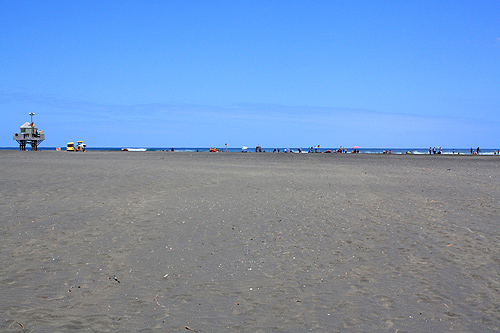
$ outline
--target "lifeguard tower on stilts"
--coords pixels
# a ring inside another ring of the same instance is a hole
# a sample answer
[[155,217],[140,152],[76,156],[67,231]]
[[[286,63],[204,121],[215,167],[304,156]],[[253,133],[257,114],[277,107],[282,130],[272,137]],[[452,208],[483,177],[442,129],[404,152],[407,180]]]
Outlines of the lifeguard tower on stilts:
[[28,113],[31,117],[31,123],[27,122],[23,124],[20,128],[20,133],[15,133],[13,138],[18,142],[20,146],[20,150],[26,150],[26,145],[31,145],[31,150],[38,150],[38,145],[42,143],[45,139],[45,134],[42,134],[43,131],[38,131],[34,124],[33,119],[34,113]]

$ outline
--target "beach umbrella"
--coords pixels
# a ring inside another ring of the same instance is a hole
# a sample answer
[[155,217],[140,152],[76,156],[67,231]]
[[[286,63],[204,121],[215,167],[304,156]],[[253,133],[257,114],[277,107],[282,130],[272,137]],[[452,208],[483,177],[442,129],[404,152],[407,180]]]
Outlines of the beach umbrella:
[[244,146],[241,148],[244,150],[248,149],[248,147]]
[[354,146],[351,148],[356,149],[360,148],[358,147],[360,146]]

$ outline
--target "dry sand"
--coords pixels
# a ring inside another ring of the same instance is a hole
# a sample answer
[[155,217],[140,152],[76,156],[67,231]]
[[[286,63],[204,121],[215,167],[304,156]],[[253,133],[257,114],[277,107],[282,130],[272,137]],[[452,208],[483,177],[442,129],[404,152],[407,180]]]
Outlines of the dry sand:
[[322,154],[122,152],[91,152],[81,153],[0,151],[0,331],[45,331],[81,329],[96,331],[177,331],[181,332],[260,331],[314,332],[359,331],[482,332],[500,330],[500,308],[499,157],[410,155]]

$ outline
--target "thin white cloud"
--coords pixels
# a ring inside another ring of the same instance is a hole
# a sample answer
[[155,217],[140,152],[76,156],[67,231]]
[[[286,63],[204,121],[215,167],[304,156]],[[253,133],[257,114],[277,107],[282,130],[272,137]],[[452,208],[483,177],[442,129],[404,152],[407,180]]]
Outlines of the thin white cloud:
[[[134,121],[147,118],[166,119],[171,116],[175,119],[182,119],[186,117],[191,120],[195,117],[212,117],[218,119],[236,119],[255,121],[303,122],[307,123],[321,121],[355,121],[361,118],[390,118],[413,119],[433,119],[433,121],[443,121],[451,119],[463,119],[458,117],[442,116],[433,116],[403,113],[392,113],[372,110],[335,107],[297,106],[278,105],[274,104],[243,103],[226,106],[219,106],[184,104],[148,103],[131,105],[119,104],[102,104],[68,98],[63,98],[53,94],[47,95],[33,95],[20,92],[10,93],[0,90],[0,104],[6,104],[19,102],[47,107],[47,113],[72,116],[76,114],[99,119],[127,119]],[[473,121],[473,117],[462,118]]]
[[[47,143],[57,145],[66,140],[68,123],[72,124],[74,135],[92,138],[86,140],[95,145],[113,146],[125,144],[111,140],[118,134],[128,130],[129,145],[146,145],[151,143],[142,141],[153,130],[173,146],[206,146],[221,141],[226,141],[247,145],[260,142],[278,146],[299,146],[318,144],[336,146],[350,143],[362,146],[383,147],[418,147],[426,144],[448,146],[442,141],[446,139],[450,146],[463,142],[460,146],[474,141],[481,136],[488,138],[494,137],[492,128],[499,128],[499,122],[451,117],[427,116],[356,109],[329,107],[272,105],[247,103],[224,106],[216,106],[181,104],[150,103],[133,105],[102,104],[51,95],[31,95],[24,93],[8,93],[0,90],[0,103],[5,111],[18,109],[35,110],[47,133],[53,133]],[[10,123],[6,131],[17,127],[21,121],[18,115],[10,116]],[[1,146],[9,146],[9,142],[5,141]],[[78,123],[73,121],[78,116]]]

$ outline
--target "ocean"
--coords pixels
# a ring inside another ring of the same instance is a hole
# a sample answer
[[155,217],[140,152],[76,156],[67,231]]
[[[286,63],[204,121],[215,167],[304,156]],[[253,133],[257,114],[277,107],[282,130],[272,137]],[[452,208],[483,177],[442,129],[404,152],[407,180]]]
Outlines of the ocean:
[[[358,148],[360,154],[384,154],[384,152],[391,152],[391,154],[413,154],[417,155],[422,154],[429,154],[429,148]],[[145,148],[149,151],[169,151],[184,152],[209,152],[211,148],[203,147],[199,148],[187,147],[167,147],[163,148],[159,147],[126,147],[129,148]],[[283,153],[288,152],[298,153],[299,149],[303,153],[307,153],[309,149],[308,147],[295,147],[291,148],[283,147],[261,147],[262,152],[270,153],[277,152]],[[470,155],[470,148],[459,148],[455,149],[451,148],[442,148],[442,155]],[[87,147],[87,151],[119,151],[123,149],[120,147]],[[227,148],[227,152],[242,152],[255,153],[255,147],[249,147],[246,149],[240,148]],[[480,149],[480,155],[495,155],[499,151],[496,149]],[[329,151],[334,152],[340,148],[334,148],[322,147],[321,152]],[[18,147],[0,147],[0,150],[18,150]],[[38,150],[56,150],[56,147],[38,147]],[[224,152],[226,151],[226,147],[217,147],[218,151]],[[353,149],[347,149],[347,153],[351,153]],[[60,147],[63,152],[66,147]],[[30,150],[29,145],[26,150]],[[473,148],[474,153],[477,148]]]

